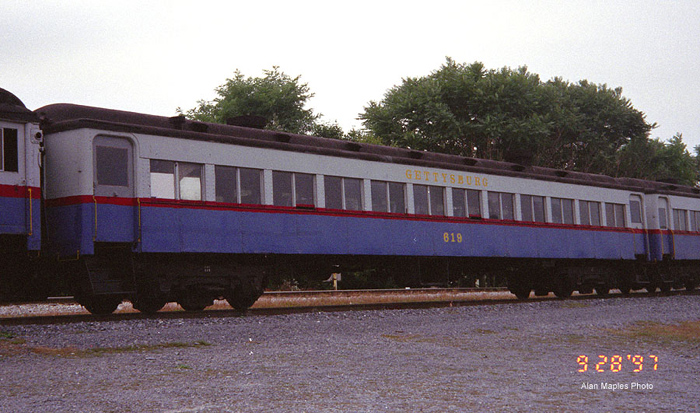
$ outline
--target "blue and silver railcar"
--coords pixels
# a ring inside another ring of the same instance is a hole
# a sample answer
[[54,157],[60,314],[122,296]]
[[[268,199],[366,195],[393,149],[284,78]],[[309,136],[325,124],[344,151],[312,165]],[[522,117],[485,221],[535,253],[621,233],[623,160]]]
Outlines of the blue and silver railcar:
[[[234,307],[246,308],[261,294],[266,275],[273,271],[295,269],[321,273],[336,264],[348,268],[379,268],[413,283],[444,282],[467,273],[506,273],[511,291],[523,299],[533,291],[568,296],[573,291],[606,293],[612,288],[668,287],[679,281],[674,268],[698,266],[700,229],[695,223],[695,212],[700,213],[700,198],[694,189],[664,184],[564,171],[261,130],[59,103],[38,109],[44,120],[46,148],[48,247],[64,261],[81,302],[93,312],[109,312],[125,297],[143,311],[154,311],[171,299],[194,311],[210,304],[215,297],[226,297]],[[690,287],[698,278],[686,271],[682,277]],[[665,219],[658,216],[663,207],[668,213]]]

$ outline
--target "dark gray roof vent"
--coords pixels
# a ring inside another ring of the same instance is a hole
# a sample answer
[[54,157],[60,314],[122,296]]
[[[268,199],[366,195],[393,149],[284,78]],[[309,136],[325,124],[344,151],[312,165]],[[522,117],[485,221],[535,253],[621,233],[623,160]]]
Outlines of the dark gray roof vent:
[[169,121],[173,128],[180,130],[182,130],[184,125],[187,121],[186,117],[183,115],[177,115],[179,116],[174,116],[169,118]]
[[256,115],[243,115],[239,116],[233,117],[226,119],[226,125],[245,127],[259,129],[264,129],[267,124],[267,120],[265,117]]
[[209,127],[208,124],[201,122],[191,122],[190,125],[191,130],[196,132],[205,133],[207,132]]
[[284,133],[279,132],[274,134],[274,138],[279,142],[287,143],[290,142],[291,138],[291,135]]

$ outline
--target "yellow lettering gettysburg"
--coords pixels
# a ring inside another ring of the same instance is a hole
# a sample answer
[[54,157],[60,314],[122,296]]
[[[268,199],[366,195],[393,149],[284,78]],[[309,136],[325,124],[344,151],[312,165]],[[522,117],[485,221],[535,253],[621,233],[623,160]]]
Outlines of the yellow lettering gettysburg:
[[488,187],[488,178],[481,176],[466,174],[451,174],[434,172],[420,169],[407,169],[404,174],[408,180],[430,183],[432,182],[437,183],[463,185],[477,187]]

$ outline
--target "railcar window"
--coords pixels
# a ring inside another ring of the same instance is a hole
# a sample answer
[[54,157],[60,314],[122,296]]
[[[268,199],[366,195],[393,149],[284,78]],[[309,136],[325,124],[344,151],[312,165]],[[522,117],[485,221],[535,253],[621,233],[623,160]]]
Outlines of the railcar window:
[[185,200],[202,201],[202,186],[201,182],[202,176],[202,165],[200,164],[178,162],[176,166],[178,170],[179,192],[179,199]]
[[217,202],[238,203],[237,167],[217,166],[215,168],[215,184],[216,200]]
[[583,200],[579,202],[580,216],[580,225],[588,225],[599,226],[601,225],[600,218],[600,203],[593,201],[583,201]]
[[494,192],[488,192],[489,219],[493,219],[514,220],[514,194]]
[[624,204],[606,203],[605,206],[607,225],[609,227],[626,227],[625,214]]
[[401,183],[389,182],[389,212],[394,213],[406,213],[406,185]]
[[129,163],[129,150],[125,148],[121,148],[102,146],[95,146],[96,168],[97,185],[104,185],[128,187],[129,185],[128,169]]
[[245,204],[262,204],[262,177],[263,171],[258,169],[242,168],[238,168],[240,181],[240,203]]
[[626,227],[625,210],[625,206],[622,204],[616,204],[614,205],[615,211],[615,222],[617,227]]
[[261,177],[262,171],[257,169],[241,168],[216,165],[215,170],[216,182],[215,187],[217,202],[237,203],[248,204],[261,204]]
[[405,184],[373,180],[371,184],[372,210],[378,212],[405,213]]
[[488,199],[489,219],[501,219],[500,202],[500,194],[493,192],[488,192]]
[[294,176],[295,197],[294,202],[296,206],[315,207],[314,186],[314,175],[310,174],[295,173]]
[[338,177],[324,176],[324,183],[326,208],[331,209],[343,209],[343,201],[342,178]]
[[362,180],[353,178],[343,178],[344,194],[344,199],[345,209],[350,210],[362,210]]
[[479,218],[482,216],[481,207],[481,191],[468,189],[467,192],[468,209],[469,213],[469,217]]
[[362,197],[362,180],[353,178],[345,178],[329,176],[324,176],[324,183],[326,208],[330,209],[363,210]]
[[150,160],[150,167],[151,189],[151,196],[156,198],[175,199],[175,162],[171,161],[155,160]]
[[642,224],[641,205],[640,201],[636,200],[630,200],[630,208],[631,222],[635,224]]
[[545,222],[545,201],[544,197],[540,196],[525,195],[521,195],[522,220],[528,222]]
[[292,173],[290,172],[273,171],[273,204],[277,206],[293,206],[292,183]]
[[552,221],[553,223],[574,224],[574,201],[570,199],[554,198],[551,199]]
[[445,215],[444,200],[444,188],[436,186],[414,185],[414,201],[415,213],[421,215]]
[[659,209],[658,207],[659,223],[659,228],[662,229],[666,229],[668,228],[668,224],[666,208],[662,207],[660,207]]
[[438,215],[445,216],[445,211],[444,188],[435,186],[429,186],[428,189],[430,200],[430,215]]
[[464,217],[468,216],[467,206],[466,191],[465,189],[456,188],[452,188],[453,208],[453,215],[456,217]]
[[673,209],[674,223],[674,229],[678,231],[687,231],[687,210],[679,209]]
[[371,181],[372,210],[376,212],[387,212],[388,208],[388,187],[387,182],[379,181]]
[[19,168],[18,145],[18,130],[13,128],[2,128],[0,131],[0,171],[13,172],[18,172]]
[[414,206],[415,214],[422,215],[429,215],[429,206],[428,191],[428,187],[423,185],[414,185],[413,188],[414,202]]
[[481,218],[481,200],[480,191],[467,189],[468,190],[457,188],[452,188],[453,200],[453,214],[457,217],[464,217]]
[[697,232],[700,231],[700,211],[691,211],[691,231]]

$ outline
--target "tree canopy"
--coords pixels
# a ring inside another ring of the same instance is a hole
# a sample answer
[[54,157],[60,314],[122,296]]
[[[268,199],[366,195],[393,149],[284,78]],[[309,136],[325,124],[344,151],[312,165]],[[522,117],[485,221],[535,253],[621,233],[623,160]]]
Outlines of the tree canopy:
[[[240,116],[251,115],[262,117],[266,122],[266,128],[294,133],[311,133],[317,126],[321,132],[332,131],[332,125],[326,125],[318,125],[319,115],[314,114],[313,110],[304,107],[313,95],[310,91],[308,85],[300,82],[300,76],[293,78],[280,71],[279,67],[275,66],[270,70],[264,70],[264,77],[246,77],[237,69],[232,78],[227,79],[225,83],[215,89],[217,96],[211,101],[199,100],[196,107],[185,112],[178,108],[178,112],[191,119],[219,123],[226,123],[227,119]],[[324,126],[328,129],[321,129]]]
[[[655,125],[647,122],[643,113],[633,107],[620,88],[612,89],[583,80],[573,84],[558,78],[544,82],[524,66],[514,70],[509,68],[488,71],[482,63],[460,64],[448,58],[445,64],[428,76],[403,79],[401,84],[389,89],[381,102],[370,101],[360,116],[366,129],[384,144],[491,159],[531,163],[535,165],[611,175],[656,179],[673,177],[686,184],[694,184],[696,180],[694,162],[678,134],[667,143],[650,139],[649,135]],[[640,168],[641,164],[654,166],[650,168]]]

